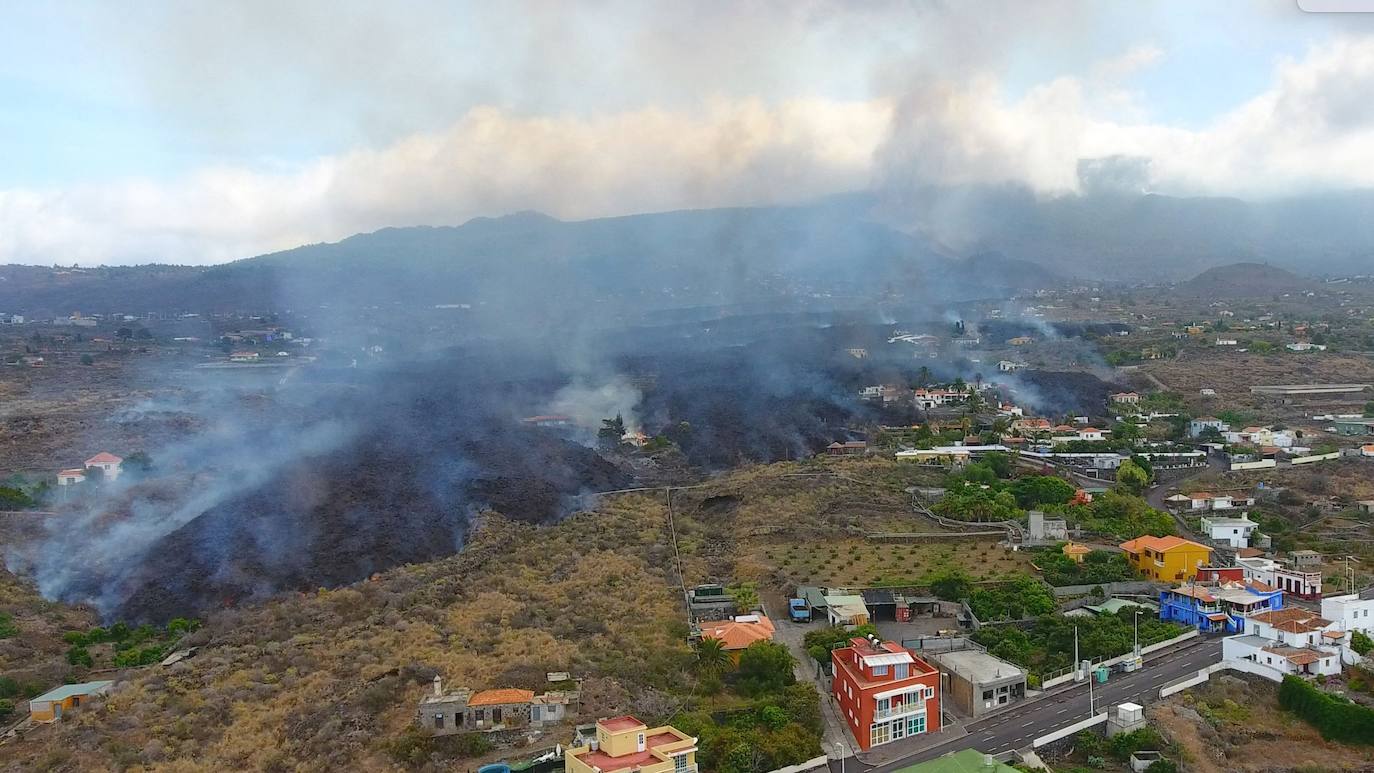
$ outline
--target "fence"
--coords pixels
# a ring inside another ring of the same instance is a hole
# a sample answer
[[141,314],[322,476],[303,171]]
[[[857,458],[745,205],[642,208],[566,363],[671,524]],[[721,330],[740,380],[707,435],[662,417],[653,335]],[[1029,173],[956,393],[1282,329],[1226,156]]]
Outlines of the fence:
[[[1197,629],[1190,629],[1177,637],[1142,647],[1140,653],[1142,657],[1149,654],[1171,647],[1199,636]],[[1074,678],[1077,666],[1073,666],[1046,674],[1041,676],[1041,689],[1047,689],[1069,682]],[[1100,658],[1090,661],[1091,665],[1090,669],[1103,666],[1109,667],[1134,657],[1134,651],[1110,658]]]
[[1332,453],[1311,455],[1307,456],[1297,457],[1290,459],[1290,463],[1293,465],[1307,464],[1325,460],[1331,460],[1338,459],[1342,454],[1338,451]]
[[986,652],[986,648],[970,639],[962,636],[949,636],[947,637],[925,637],[903,640],[901,646],[914,650],[936,653],[943,652],[948,652],[971,649]]

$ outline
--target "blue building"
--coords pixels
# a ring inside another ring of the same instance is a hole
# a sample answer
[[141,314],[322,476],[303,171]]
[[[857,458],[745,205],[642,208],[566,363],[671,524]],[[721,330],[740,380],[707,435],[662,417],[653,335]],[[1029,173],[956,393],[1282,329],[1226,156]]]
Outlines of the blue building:
[[1245,619],[1257,614],[1283,608],[1283,592],[1258,582],[1221,581],[1203,584],[1191,584],[1160,592],[1160,620],[1179,622],[1193,626],[1203,633],[1244,633]]

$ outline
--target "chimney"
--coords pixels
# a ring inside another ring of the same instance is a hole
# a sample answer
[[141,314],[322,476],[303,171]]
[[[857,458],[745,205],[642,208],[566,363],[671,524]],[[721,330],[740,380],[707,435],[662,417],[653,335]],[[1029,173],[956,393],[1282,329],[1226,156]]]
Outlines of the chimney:
[[433,686],[434,696],[438,697],[442,695],[442,681],[440,676],[436,674],[433,680]]

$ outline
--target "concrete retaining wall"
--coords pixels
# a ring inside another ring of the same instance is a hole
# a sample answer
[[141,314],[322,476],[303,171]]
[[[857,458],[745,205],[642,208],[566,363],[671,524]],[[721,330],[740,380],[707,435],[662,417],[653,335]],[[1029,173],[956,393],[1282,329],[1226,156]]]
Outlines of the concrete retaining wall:
[[1330,453],[1290,458],[1290,464],[1295,465],[1307,464],[1326,460],[1332,460],[1340,458],[1340,451]]
[[1032,740],[1032,748],[1038,748],[1104,722],[1108,719],[1108,713],[1102,713],[1093,717],[1071,725]]
[[1253,674],[1260,676],[1271,681],[1281,682],[1283,678],[1272,670],[1248,660],[1225,660],[1199,670],[1196,675],[1175,682],[1160,688],[1158,697],[1163,698],[1209,681],[1212,675],[1221,671],[1230,670]]
[[826,766],[828,763],[828,757],[823,755],[798,764],[774,770],[769,773],[798,773]]
[[1146,581],[1120,581],[1105,583],[1052,587],[1053,594],[1057,597],[1067,597],[1083,595],[1091,593],[1094,588],[1101,587],[1110,596],[1114,594],[1137,594],[1148,593],[1155,597],[1151,600],[1157,602],[1157,592],[1167,586]]
[[1238,470],[1273,468],[1277,466],[1276,460],[1270,459],[1262,460],[1250,462],[1234,462],[1230,463],[1229,469],[1233,471]]

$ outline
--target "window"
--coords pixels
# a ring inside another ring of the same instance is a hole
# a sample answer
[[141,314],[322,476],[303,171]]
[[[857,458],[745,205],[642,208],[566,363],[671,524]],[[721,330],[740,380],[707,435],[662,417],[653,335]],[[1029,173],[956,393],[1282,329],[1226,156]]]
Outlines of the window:
[[435,729],[444,729],[444,717],[443,713],[436,713],[434,716],[434,725]]
[[874,665],[871,670],[874,676],[884,676],[888,674],[888,667],[885,665]]
[[904,679],[909,678],[909,670],[910,664],[903,663],[894,665],[893,670],[893,675],[895,679]]
[[877,699],[875,706],[875,713],[881,714],[889,711],[891,704],[890,699],[885,698],[883,699]]
[[906,736],[906,723],[904,719],[899,719],[891,722],[890,732],[892,740],[898,740]]
[[675,773],[680,773],[688,769],[687,754],[680,754],[673,757]]
[[908,735],[914,735],[923,734],[926,730],[926,717],[922,715],[906,718],[907,725],[906,730]]
[[982,695],[983,699],[987,700],[993,697],[993,690],[984,690]]
[[531,707],[531,719],[534,721],[541,721],[541,707],[537,705]]
[[886,722],[871,725],[870,738],[870,746],[874,746],[886,743],[890,741],[890,725]]

